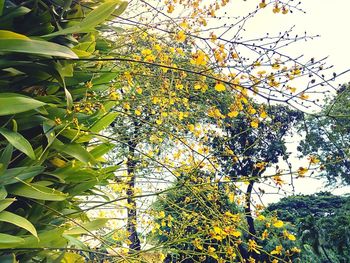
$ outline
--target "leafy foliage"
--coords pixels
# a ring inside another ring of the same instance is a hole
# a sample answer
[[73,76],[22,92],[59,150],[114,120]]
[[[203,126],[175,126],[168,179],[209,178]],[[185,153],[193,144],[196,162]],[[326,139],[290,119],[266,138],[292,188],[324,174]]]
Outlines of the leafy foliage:
[[343,85],[343,87],[339,90],[337,95],[327,100],[326,105],[322,112],[317,115],[306,118],[305,122],[305,126],[300,127],[300,130],[305,130],[306,134],[305,139],[300,143],[299,150],[305,155],[314,155],[320,162],[321,175],[326,177],[330,184],[339,183],[341,180],[341,183],[349,184],[350,180],[349,173],[350,169],[349,150],[349,137],[350,133],[349,118],[350,109],[349,100],[350,96],[349,85]]
[[296,231],[303,249],[302,254],[306,262],[308,257],[312,257],[313,262],[348,262],[350,256],[348,252],[349,242],[349,208],[350,200],[348,196],[336,196],[326,192],[322,192],[317,194],[308,196],[303,195],[284,198],[278,203],[270,205],[267,209],[269,211],[275,211],[281,219],[292,224],[295,231]]
[[[111,122],[107,119],[108,102],[96,102],[96,96],[84,85],[86,80],[92,80],[95,75],[86,71],[84,77],[72,85],[72,81],[85,65],[58,59],[63,58],[79,58],[81,45],[89,35],[77,35],[76,33],[93,32],[95,27],[107,19],[117,6],[126,5],[120,1],[110,1],[100,5],[92,12],[77,5],[69,5],[64,8],[53,1],[43,1],[39,4],[35,1],[6,1],[2,11],[0,31],[1,72],[0,87],[0,100],[1,104],[0,117],[1,204],[0,218],[1,224],[0,245],[2,249],[2,262],[13,248],[21,248],[13,255],[22,262],[29,260],[44,260],[52,262],[68,257],[81,260],[81,255],[66,255],[64,249],[68,246],[79,243],[72,243],[81,234],[91,234],[91,231],[104,225],[90,220],[80,207],[80,201],[82,197],[91,195],[98,186],[105,184],[107,179],[113,175],[113,169],[102,168],[103,164],[99,159],[105,152],[101,147],[106,147],[106,143],[98,138],[98,133]],[[62,248],[64,252],[51,251],[50,248]],[[77,105],[85,105],[84,110],[78,110]],[[90,51],[90,57],[95,50],[93,47]],[[67,18],[76,21],[67,23]],[[87,14],[85,18],[81,16],[83,12]],[[99,33],[89,33],[95,36]],[[50,249],[41,251],[44,247]]]

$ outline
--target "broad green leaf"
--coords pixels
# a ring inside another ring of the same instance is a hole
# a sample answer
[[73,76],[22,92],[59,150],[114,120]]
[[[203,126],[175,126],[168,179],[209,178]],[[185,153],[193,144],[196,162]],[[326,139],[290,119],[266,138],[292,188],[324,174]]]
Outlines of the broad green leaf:
[[125,6],[125,1],[115,0],[110,0],[100,5],[95,9],[88,14],[80,23],[75,25],[43,36],[44,38],[48,38],[56,36],[61,35],[76,33],[87,33],[93,31],[95,27],[103,22],[114,12],[116,7],[119,5],[119,8]]
[[0,16],[0,25],[4,24],[7,22],[12,20],[13,18],[23,16],[31,11],[32,10],[28,8],[23,6],[17,6],[10,9],[10,7],[7,13]]
[[22,248],[32,248],[53,247],[65,247],[67,243],[66,239],[62,237],[62,234],[64,230],[63,228],[56,228],[52,230],[46,230],[38,234],[38,238],[36,238],[32,236],[24,238],[24,243],[18,245],[15,247]]
[[108,72],[110,73],[104,73],[97,76],[92,79],[92,83],[95,85],[103,84],[107,84],[112,80],[116,79],[119,75],[121,73],[112,72]]
[[6,199],[0,200],[0,212],[4,210],[15,201],[17,200],[13,198],[8,198]]
[[52,147],[58,151],[62,153],[64,153],[71,156],[84,163],[86,163],[95,164],[96,162],[95,158],[85,149],[79,144],[73,144],[75,143],[69,144],[64,144],[61,142],[57,140],[56,140],[52,143]]
[[29,40],[31,39],[26,36],[21,34],[6,30],[0,30],[0,39],[22,39]]
[[0,38],[0,52],[6,52],[23,53],[39,55],[59,57],[68,58],[72,58],[74,59],[79,57],[69,48],[55,43],[44,41],[28,39],[18,39],[4,38]]
[[81,224],[81,226],[78,226],[68,230],[64,231],[64,234],[69,235],[76,235],[87,234],[92,231],[95,230],[102,228],[108,221],[108,219],[104,218],[100,218],[93,221]]
[[89,52],[86,51],[73,48],[72,47],[73,52],[80,58],[87,58],[91,56],[92,54],[93,53]]
[[96,133],[101,131],[102,130],[106,129],[115,119],[118,115],[118,113],[109,113],[107,114],[97,121],[91,126],[89,130],[92,132]]
[[23,244],[24,243],[24,239],[19,237],[6,234],[0,233],[0,248],[12,248],[17,245]]
[[37,237],[37,233],[35,228],[32,223],[25,218],[17,215],[13,213],[7,211],[4,211],[0,212],[0,221],[1,221],[13,224],[26,230],[32,234],[33,236]]
[[7,140],[10,144],[11,144],[17,149],[24,153],[29,157],[34,160],[36,158],[32,147],[30,143],[19,133],[15,132],[2,128],[0,128],[0,132]]
[[91,154],[96,158],[102,157],[105,154],[112,150],[115,146],[114,144],[110,143],[104,143],[100,145],[99,145],[90,151],[90,155]]
[[7,169],[9,163],[10,163],[12,156],[13,148],[12,144],[8,144],[3,150],[2,154],[0,156],[0,164],[2,164],[2,166],[0,168],[0,176],[3,172],[3,171]]
[[37,183],[28,183],[24,184],[17,184],[7,187],[8,192],[14,195],[30,198],[39,200],[56,201],[62,201],[66,199],[67,195],[61,192],[54,189],[50,188],[40,185]]
[[30,167],[18,167],[9,169],[4,172],[0,177],[0,185],[8,185],[16,183],[36,176],[43,172],[46,169],[42,166],[34,166]]
[[4,186],[0,186],[0,200],[5,199],[7,196],[7,192]]
[[0,116],[11,115],[35,109],[45,105],[46,104],[42,102],[23,95],[12,93],[0,93]]

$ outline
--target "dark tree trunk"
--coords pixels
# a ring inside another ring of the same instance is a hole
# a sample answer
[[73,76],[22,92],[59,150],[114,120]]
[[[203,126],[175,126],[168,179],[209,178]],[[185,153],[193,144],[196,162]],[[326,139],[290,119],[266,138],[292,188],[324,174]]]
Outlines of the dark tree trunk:
[[128,186],[126,194],[127,194],[127,201],[128,205],[127,212],[127,230],[129,234],[129,239],[130,243],[129,245],[130,253],[141,250],[140,241],[137,231],[137,216],[136,201],[134,197],[135,191],[136,176],[135,173],[136,160],[135,159],[135,149],[137,145],[135,140],[130,139],[128,142],[128,150],[129,154],[128,156],[126,165],[127,165],[128,182],[127,186]]
[[[246,219],[248,226],[248,238],[252,240],[256,241],[256,232],[254,222],[251,211],[251,196],[253,188],[254,183],[255,181],[254,180],[250,180],[247,188],[246,199],[245,213]],[[261,259],[260,258],[259,254],[253,251],[250,251],[248,255],[257,260]]]

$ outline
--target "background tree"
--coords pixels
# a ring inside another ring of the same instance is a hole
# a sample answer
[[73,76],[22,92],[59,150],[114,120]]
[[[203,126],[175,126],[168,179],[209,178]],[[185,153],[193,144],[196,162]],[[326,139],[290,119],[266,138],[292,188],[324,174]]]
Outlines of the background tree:
[[330,185],[338,184],[349,184],[350,180],[349,173],[350,169],[349,152],[349,140],[350,130],[349,121],[350,107],[349,103],[350,93],[349,85],[344,85],[339,90],[335,96],[327,98],[324,109],[319,113],[309,116],[305,118],[305,123],[298,128],[306,132],[305,139],[301,141],[299,149],[304,155],[314,155],[320,162],[320,176],[326,177]]
[[305,261],[307,255],[310,255],[310,249],[312,252],[314,262],[346,262],[350,259],[347,247],[349,246],[349,235],[348,231],[350,222],[349,219],[349,196],[336,196],[326,192],[322,192],[317,194],[306,196],[308,195],[291,196],[283,199],[279,202],[268,206],[267,211],[270,212],[275,211],[282,220],[291,223],[297,234],[302,250],[301,255],[305,255]]

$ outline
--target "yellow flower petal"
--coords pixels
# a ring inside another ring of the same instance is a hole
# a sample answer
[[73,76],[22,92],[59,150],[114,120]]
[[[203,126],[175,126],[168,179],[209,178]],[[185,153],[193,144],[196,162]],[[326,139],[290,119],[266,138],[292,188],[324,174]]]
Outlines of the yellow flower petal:
[[215,90],[219,92],[225,91],[226,89],[225,85],[224,85],[221,83],[217,83],[215,86]]

